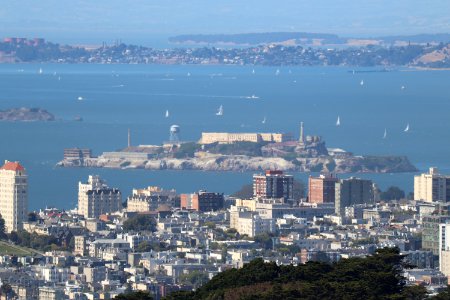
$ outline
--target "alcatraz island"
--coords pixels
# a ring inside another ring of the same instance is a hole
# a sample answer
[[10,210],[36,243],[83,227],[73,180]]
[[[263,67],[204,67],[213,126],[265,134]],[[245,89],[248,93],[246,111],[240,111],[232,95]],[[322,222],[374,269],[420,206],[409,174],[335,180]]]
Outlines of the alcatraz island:
[[306,172],[361,173],[380,173],[413,172],[418,170],[412,165],[406,156],[358,156],[339,148],[328,148],[320,136],[304,134],[303,121],[300,126],[300,137],[296,141],[291,134],[281,133],[238,133],[216,132],[203,132],[198,142],[183,142],[179,140],[180,127],[176,125],[170,126],[170,140],[160,145],[147,145],[131,146],[130,132],[128,132],[128,147],[118,151],[110,152],[104,152],[98,157],[93,155],[91,149],[69,148],[64,150],[64,159],[56,165],[62,167],[85,167],[133,169],[166,170],[242,171],[276,170]]

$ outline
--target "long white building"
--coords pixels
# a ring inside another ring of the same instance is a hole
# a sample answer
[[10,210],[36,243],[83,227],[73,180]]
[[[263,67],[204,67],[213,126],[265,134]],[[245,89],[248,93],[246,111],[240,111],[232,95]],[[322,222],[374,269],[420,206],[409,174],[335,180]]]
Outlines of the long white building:
[[23,228],[23,222],[27,219],[28,207],[28,177],[24,168],[17,162],[13,162],[5,161],[5,164],[0,169],[0,213],[5,222],[5,232],[16,231]]

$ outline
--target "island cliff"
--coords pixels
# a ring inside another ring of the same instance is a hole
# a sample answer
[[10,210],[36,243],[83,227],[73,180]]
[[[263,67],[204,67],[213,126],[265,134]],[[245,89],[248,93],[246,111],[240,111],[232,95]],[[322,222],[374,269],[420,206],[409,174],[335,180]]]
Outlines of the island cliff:
[[339,148],[327,148],[323,139],[319,136],[304,136],[302,123],[299,141],[293,140],[289,135],[274,133],[202,133],[202,139],[197,143],[192,142],[188,143],[172,142],[161,146],[153,145],[145,145],[134,147],[129,147],[117,152],[105,152],[97,157],[92,157],[90,149],[65,149],[65,158],[56,165],[62,167],[89,167],[131,169],[170,170],[196,170],[219,171],[257,171],[270,169],[277,170],[304,172],[363,173],[380,173],[411,172],[418,171],[405,156],[356,156],[351,153]]
[[6,110],[0,110],[0,121],[55,121],[55,116],[44,109],[38,108],[27,108],[23,107],[21,108],[14,108]]

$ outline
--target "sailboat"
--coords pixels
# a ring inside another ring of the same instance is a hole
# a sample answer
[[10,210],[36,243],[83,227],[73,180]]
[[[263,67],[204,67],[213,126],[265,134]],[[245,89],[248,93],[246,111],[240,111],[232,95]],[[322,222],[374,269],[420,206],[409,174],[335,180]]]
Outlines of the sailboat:
[[187,76],[190,77],[191,75],[190,71],[189,73],[188,71]]
[[262,119],[262,124],[265,124],[266,122],[266,117],[264,117],[263,121]]
[[252,74],[255,74],[255,69],[253,69],[252,72]]
[[221,104],[216,114],[218,116],[222,116],[223,114],[223,107]]
[[41,68],[40,67],[38,73],[41,74],[43,74],[43,69]]
[[410,129],[409,122],[404,130],[404,132],[408,132]]
[[365,85],[364,84],[364,80],[361,80],[360,83],[361,86]]
[[336,126],[340,126],[341,125],[340,121],[340,117],[338,116],[336,123]]
[[169,112],[170,111],[166,110],[165,117],[168,118],[169,116]]
[[280,70],[278,68],[275,73],[276,77],[277,76],[280,74]]
[[384,136],[383,134],[383,139],[386,139],[387,135],[387,130],[385,127]]

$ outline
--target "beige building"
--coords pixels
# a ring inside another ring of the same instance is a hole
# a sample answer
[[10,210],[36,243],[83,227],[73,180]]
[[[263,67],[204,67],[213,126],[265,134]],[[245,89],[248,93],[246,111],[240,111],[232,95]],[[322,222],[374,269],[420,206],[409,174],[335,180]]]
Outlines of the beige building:
[[24,168],[17,162],[13,162],[5,161],[5,164],[0,169],[0,213],[5,222],[5,232],[9,233],[12,231],[16,231],[23,228],[23,222],[27,220],[28,206],[28,177]]
[[429,173],[425,173],[418,175],[414,176],[414,200],[421,200],[429,202],[439,201],[443,201],[447,202],[450,201],[450,176],[446,175],[439,174],[438,169],[436,168],[430,168]]
[[74,255],[78,255],[82,256],[86,255],[86,247],[87,249],[86,242],[86,237],[84,236],[75,236],[74,239],[74,252],[73,250]]
[[127,202],[127,211],[134,212],[144,212],[157,210],[161,205],[165,205],[167,207],[173,206],[175,198],[177,197],[176,190],[165,190],[159,187],[155,186],[150,186],[144,189],[133,189],[132,195],[128,197]]
[[236,199],[235,202],[235,206],[241,207],[245,207],[250,211],[256,211],[257,199]]
[[281,133],[230,133],[222,132],[224,133],[210,132],[202,132],[202,136],[199,144],[210,144],[214,143],[225,144],[230,144],[238,142],[252,142],[256,143],[261,142],[275,142],[279,143],[291,140],[293,139],[290,135]]
[[450,223],[443,223],[439,224],[439,269],[445,276],[450,277]]
[[113,188],[109,188],[103,180],[101,180],[99,176],[90,175],[87,183],[79,182],[78,205],[78,213],[82,215],[86,218],[97,218],[103,214],[119,211],[122,205],[120,190]]
[[250,211],[245,207],[231,206],[230,211],[230,228],[235,228],[240,235],[246,235],[252,237],[266,232],[270,233],[275,232],[275,219],[265,219],[261,218],[257,212]]

